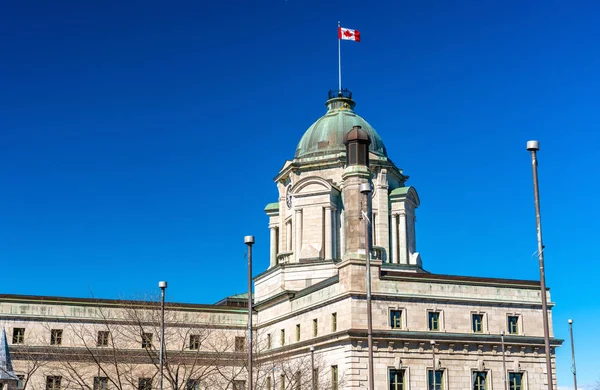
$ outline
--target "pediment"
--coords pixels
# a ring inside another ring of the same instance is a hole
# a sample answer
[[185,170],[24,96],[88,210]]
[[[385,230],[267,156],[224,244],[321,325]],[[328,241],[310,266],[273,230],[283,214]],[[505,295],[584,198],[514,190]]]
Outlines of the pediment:
[[327,193],[328,194],[332,193],[333,191],[338,192],[340,191],[335,187],[328,181],[320,177],[313,176],[311,177],[307,177],[303,179],[298,182],[293,186],[291,191],[294,196],[310,195]]

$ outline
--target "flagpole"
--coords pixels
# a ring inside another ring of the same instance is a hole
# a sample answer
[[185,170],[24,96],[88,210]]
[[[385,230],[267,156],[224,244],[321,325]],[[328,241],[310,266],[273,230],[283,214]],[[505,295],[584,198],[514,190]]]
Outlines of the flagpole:
[[339,30],[341,26],[340,21],[338,21],[338,67],[339,85],[338,83],[339,88],[339,92],[337,93],[341,93],[342,87],[341,65],[341,38],[339,35]]

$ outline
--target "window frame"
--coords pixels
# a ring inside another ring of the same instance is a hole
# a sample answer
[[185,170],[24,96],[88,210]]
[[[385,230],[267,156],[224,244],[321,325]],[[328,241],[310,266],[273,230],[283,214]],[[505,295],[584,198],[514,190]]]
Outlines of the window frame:
[[24,344],[25,332],[25,328],[17,327],[19,328],[13,328],[12,343],[13,344]]
[[62,383],[61,385],[62,380],[62,376],[56,375],[50,375],[46,376],[46,384],[45,389],[48,390],[60,390],[62,387]]
[[285,329],[281,329],[280,332],[280,344],[282,347],[285,346]]
[[338,390],[339,386],[339,370],[337,365],[332,365],[331,368],[331,390]]
[[[404,315],[403,314],[404,310],[400,308],[390,308],[388,312],[389,312],[389,325],[391,329],[399,330],[404,329],[404,323],[403,325],[404,319]],[[394,315],[396,313],[399,315],[396,322]]]
[[[521,334],[521,326],[520,321],[521,315],[517,314],[507,314],[506,320],[507,319],[506,325],[507,323],[507,334],[512,335],[517,335]],[[515,332],[512,331],[511,325],[511,319],[515,318],[515,323],[513,324],[517,327]]]
[[62,343],[63,329],[51,329],[50,340],[50,345],[62,345]]
[[[404,368],[399,368],[391,367],[393,368],[388,368],[388,388],[391,390],[406,390],[407,388],[407,377],[408,379],[407,370]],[[395,383],[392,382],[392,374],[395,373],[396,375],[401,372],[402,374],[402,379],[399,388],[397,382]]]
[[296,324],[296,342],[299,342],[301,339],[301,326],[300,324]]
[[313,337],[318,337],[318,319],[314,318],[316,319],[313,319]]
[[153,381],[151,377],[139,377],[138,380],[138,385],[137,390],[152,390]]
[[[511,390],[522,390],[526,389],[525,384],[526,377],[525,372],[521,371],[510,371],[509,370],[507,380],[508,378],[508,389]],[[513,386],[511,379],[512,374],[513,375],[519,375],[520,377],[520,384],[517,386]]]
[[[475,312],[471,312],[471,329],[473,333],[484,333],[484,325],[485,317],[484,313]],[[480,330],[476,330],[477,322],[475,317],[477,317],[478,315],[481,319],[481,323],[480,321],[479,326]]]
[[18,378],[17,387],[18,390],[24,389],[25,381],[26,376],[23,374],[16,374],[17,378]]
[[[438,384],[437,377],[436,375],[436,389],[443,390],[446,388],[445,379],[446,375],[445,374],[445,370],[443,369],[437,369],[436,368],[435,373],[440,373],[440,380]],[[430,378],[430,373],[435,371],[432,369],[427,368],[427,374],[426,372],[427,377],[426,381],[427,385],[427,389],[430,390],[432,389],[433,385],[432,381],[429,379],[433,379],[433,377]]]
[[331,326],[332,332],[337,332],[337,312],[333,312],[331,315]]
[[[442,331],[442,311],[438,310],[428,310],[427,313],[427,327],[429,331],[433,331],[438,332]],[[435,329],[432,325],[434,324],[433,319],[434,314],[438,317],[435,320],[435,324],[437,325]]]
[[244,380],[234,380],[233,383],[233,390],[245,390],[246,388],[246,381]]
[[267,336],[267,349],[271,349],[272,347],[272,340],[271,333],[268,333]]
[[189,350],[193,350],[196,351],[200,349],[201,342],[200,335],[196,334],[190,334],[189,339],[189,344],[188,346]]
[[151,349],[153,346],[153,334],[149,332],[143,332],[141,336],[141,348],[146,349]]
[[246,351],[246,337],[244,336],[235,336],[234,345],[234,351],[237,352],[241,352]]
[[[108,377],[98,376],[94,376],[93,379],[93,385],[92,389],[95,390],[107,390],[108,388]],[[104,383],[104,386],[96,386],[102,383]]]
[[197,379],[190,378],[186,380],[185,389],[186,390],[199,390],[200,381]]
[[[471,372],[472,378],[471,388],[474,390],[488,390],[488,385],[489,381],[488,380],[489,372],[486,370],[478,371],[480,370],[475,370]],[[483,375],[483,383],[482,385],[479,381],[481,375]]]
[[267,376],[266,379],[266,389],[268,390],[272,390],[272,380],[271,376]]
[[109,345],[110,332],[108,331],[98,331],[97,334],[96,346],[99,347],[108,347]]

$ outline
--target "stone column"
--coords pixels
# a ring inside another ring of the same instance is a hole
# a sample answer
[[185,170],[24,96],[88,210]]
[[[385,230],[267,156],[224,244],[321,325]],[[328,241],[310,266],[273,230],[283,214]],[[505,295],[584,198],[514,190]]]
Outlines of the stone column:
[[398,252],[398,214],[392,214],[391,222],[392,226],[391,233],[392,235],[390,252],[391,262],[394,263],[399,263]]
[[399,235],[399,243],[398,247],[399,255],[399,264],[408,264],[408,246],[407,237],[406,212],[401,212],[399,215],[399,221],[398,225]]
[[292,242],[292,225],[291,221],[288,221],[286,224],[286,251],[292,251],[293,249]]
[[296,210],[295,213],[295,257],[297,262],[301,261],[300,260],[300,254],[302,247],[302,210]]
[[339,214],[340,224],[339,223],[340,228],[339,232],[340,236],[340,246],[339,259],[342,259],[345,253],[345,227],[344,229],[345,223],[345,214],[343,210],[340,210]]
[[332,235],[332,209],[330,206],[326,206],[324,210],[324,226],[325,232],[324,236],[325,244],[324,242],[325,250],[325,260],[332,260],[332,242],[333,244]]
[[333,246],[332,253],[332,258],[335,259],[339,258],[338,255],[338,245],[337,247],[338,242],[337,235],[339,230],[338,229],[338,214],[336,209],[332,209],[332,248]]
[[277,227],[272,226],[271,228],[270,226],[270,267],[274,267],[277,263],[278,237],[277,231]]
[[376,246],[379,242],[378,237],[377,221],[378,221],[377,217],[377,213],[373,212],[372,212],[371,216],[372,220],[371,222],[372,226],[372,245]]

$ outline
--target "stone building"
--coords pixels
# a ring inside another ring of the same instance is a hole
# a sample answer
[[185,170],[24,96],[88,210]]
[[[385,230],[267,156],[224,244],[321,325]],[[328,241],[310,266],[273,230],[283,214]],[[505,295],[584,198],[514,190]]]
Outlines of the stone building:
[[[354,111],[355,103],[349,91],[335,91],[326,102],[327,112],[302,135],[293,159],[285,162],[275,179],[279,197],[265,207],[270,229],[270,267],[254,278],[255,369],[253,382],[255,389],[311,389],[314,381],[319,389],[368,388],[367,301],[366,259],[370,258],[375,389],[488,389],[533,390],[546,388],[546,353],[551,353],[554,367],[554,349],[563,341],[551,338],[551,351],[544,350],[540,284],[536,281],[441,275],[426,271],[417,246],[415,222],[420,200],[415,188],[406,185],[408,178],[389,158],[387,149],[375,129]],[[96,382],[111,375],[98,373],[98,367],[112,362],[98,351],[101,328],[109,323],[130,329],[131,338],[120,340],[124,358],[137,363],[127,370],[130,382],[122,388],[156,389],[156,350],[143,346],[146,329],[156,325],[157,306],[144,307],[132,316],[126,302],[11,296],[0,296],[0,320],[12,336],[16,374],[25,375],[28,357],[38,343],[28,346],[20,332],[52,341],[58,331],[69,347],[47,345],[40,359],[44,364],[31,382],[50,390],[71,387],[97,389],[116,387],[112,382]],[[244,304],[247,297],[233,296],[213,305],[172,305],[168,329],[179,329],[177,336],[165,337],[168,353],[187,363],[184,379],[167,382],[174,388],[199,389],[246,388],[244,328],[247,314]],[[68,369],[60,361],[78,361],[87,376],[69,380],[70,386],[52,382]],[[200,379],[188,366],[194,364],[211,373]],[[90,363],[90,354],[109,363]],[[119,360],[110,370],[118,370]]]

